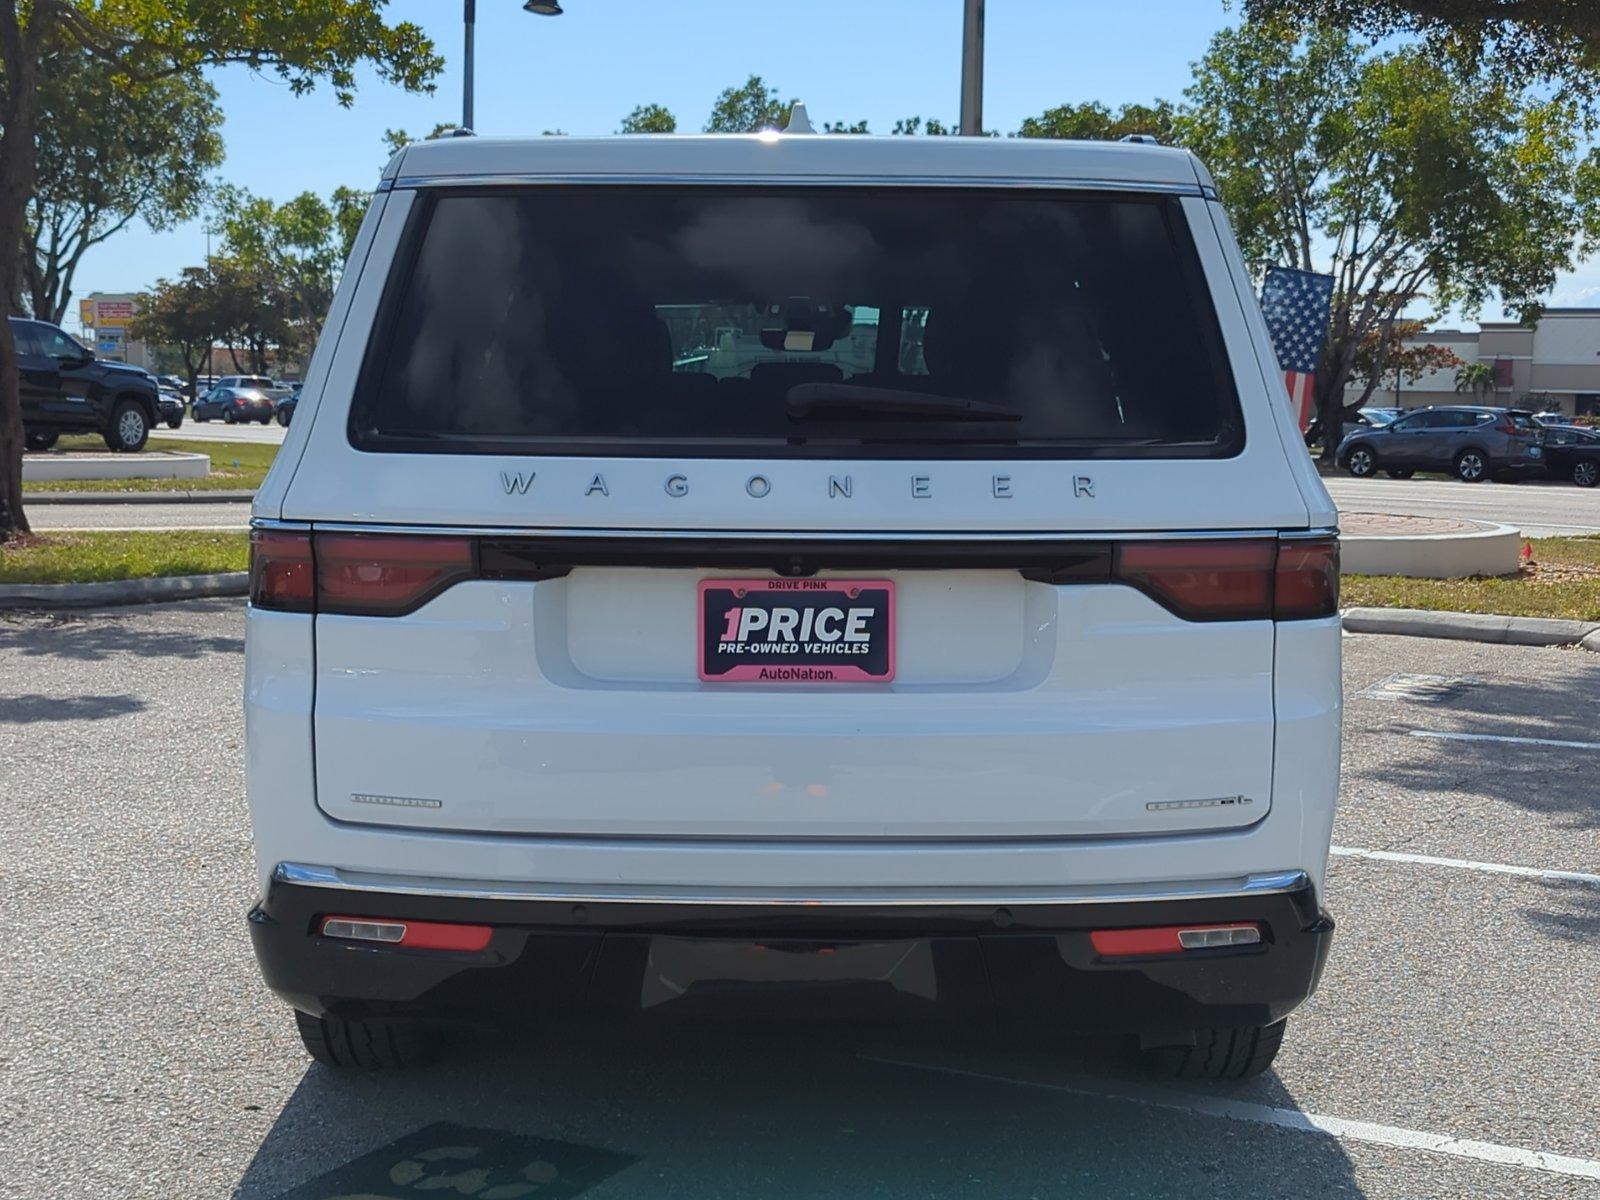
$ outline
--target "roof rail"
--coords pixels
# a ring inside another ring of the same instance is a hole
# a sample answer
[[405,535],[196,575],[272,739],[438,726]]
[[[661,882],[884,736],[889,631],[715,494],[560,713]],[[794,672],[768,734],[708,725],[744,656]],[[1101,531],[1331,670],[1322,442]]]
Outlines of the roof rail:
[[1132,133],[1124,135],[1118,139],[1119,142],[1126,143],[1154,145],[1159,145],[1159,139],[1154,135],[1143,133]]

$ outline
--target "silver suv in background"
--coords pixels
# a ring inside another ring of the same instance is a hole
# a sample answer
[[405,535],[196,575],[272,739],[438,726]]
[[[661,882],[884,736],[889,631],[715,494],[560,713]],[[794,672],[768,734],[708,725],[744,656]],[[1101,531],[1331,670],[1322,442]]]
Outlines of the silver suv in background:
[[1482,406],[1444,406],[1414,410],[1383,427],[1360,430],[1345,437],[1338,450],[1338,462],[1356,477],[1369,477],[1381,469],[1393,478],[1409,478],[1418,470],[1448,473],[1465,482],[1478,482],[1502,472],[1525,473],[1541,468],[1545,433],[1530,411]]

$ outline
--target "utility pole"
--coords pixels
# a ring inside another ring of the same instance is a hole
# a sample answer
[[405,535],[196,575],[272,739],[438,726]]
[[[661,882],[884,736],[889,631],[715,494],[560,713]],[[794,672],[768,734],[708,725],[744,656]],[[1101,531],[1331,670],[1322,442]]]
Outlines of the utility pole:
[[462,129],[473,130],[474,114],[473,110],[474,96],[474,50],[475,0],[464,0],[464,59],[463,110]]
[[964,0],[960,122],[959,133],[965,136],[982,136],[982,112],[984,37],[984,0]]

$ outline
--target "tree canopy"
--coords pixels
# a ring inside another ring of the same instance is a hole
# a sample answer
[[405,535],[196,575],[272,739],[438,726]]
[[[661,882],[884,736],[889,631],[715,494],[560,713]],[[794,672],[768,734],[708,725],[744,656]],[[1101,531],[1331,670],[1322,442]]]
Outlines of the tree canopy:
[[1113,140],[1129,135],[1144,134],[1154,136],[1165,144],[1176,140],[1174,132],[1175,109],[1168,101],[1158,101],[1150,105],[1133,103],[1125,104],[1115,111],[1098,102],[1063,105],[1047,110],[1039,116],[1024,118],[1017,136],[1043,138]]
[[24,302],[35,317],[59,322],[68,308],[75,271],[85,252],[137,219],[158,232],[197,216],[206,192],[205,175],[224,158],[215,90],[203,80],[165,76],[143,84],[118,78],[113,66],[83,51],[69,48],[56,55],[41,82],[36,192],[29,202],[21,263]]
[[[110,65],[129,86],[150,85],[165,77],[197,81],[199,69],[237,63],[279,78],[298,94],[328,84],[342,104],[353,102],[359,66],[370,67],[381,80],[409,90],[428,90],[443,64],[431,41],[417,23],[388,21],[385,0],[255,0],[245,5],[215,0],[0,0],[0,247],[11,248],[0,254],[0,318],[10,316],[20,295],[28,211],[36,190],[42,82],[50,75],[60,54],[84,52]],[[7,321],[0,319],[0,542],[27,528],[20,485],[23,438],[16,350]]]
[[746,133],[781,127],[796,100],[782,101],[777,89],[769,87],[760,75],[751,74],[743,85],[727,88],[717,98],[705,128],[707,133]]
[[618,132],[622,134],[675,133],[677,128],[677,120],[673,113],[663,105],[651,103],[639,105],[622,120]]

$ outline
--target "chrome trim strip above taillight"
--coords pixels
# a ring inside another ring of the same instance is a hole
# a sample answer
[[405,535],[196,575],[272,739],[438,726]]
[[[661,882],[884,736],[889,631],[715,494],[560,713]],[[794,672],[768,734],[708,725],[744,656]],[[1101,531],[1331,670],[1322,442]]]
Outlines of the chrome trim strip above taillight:
[[806,891],[741,887],[694,888],[642,885],[578,885],[512,881],[447,879],[350,870],[284,861],[275,867],[273,880],[288,884],[348,891],[476,900],[517,900],[590,904],[631,903],[698,905],[846,906],[1029,905],[1093,904],[1228,898],[1290,892],[1310,886],[1304,870],[1289,870],[1222,879],[1038,888],[825,888]]

